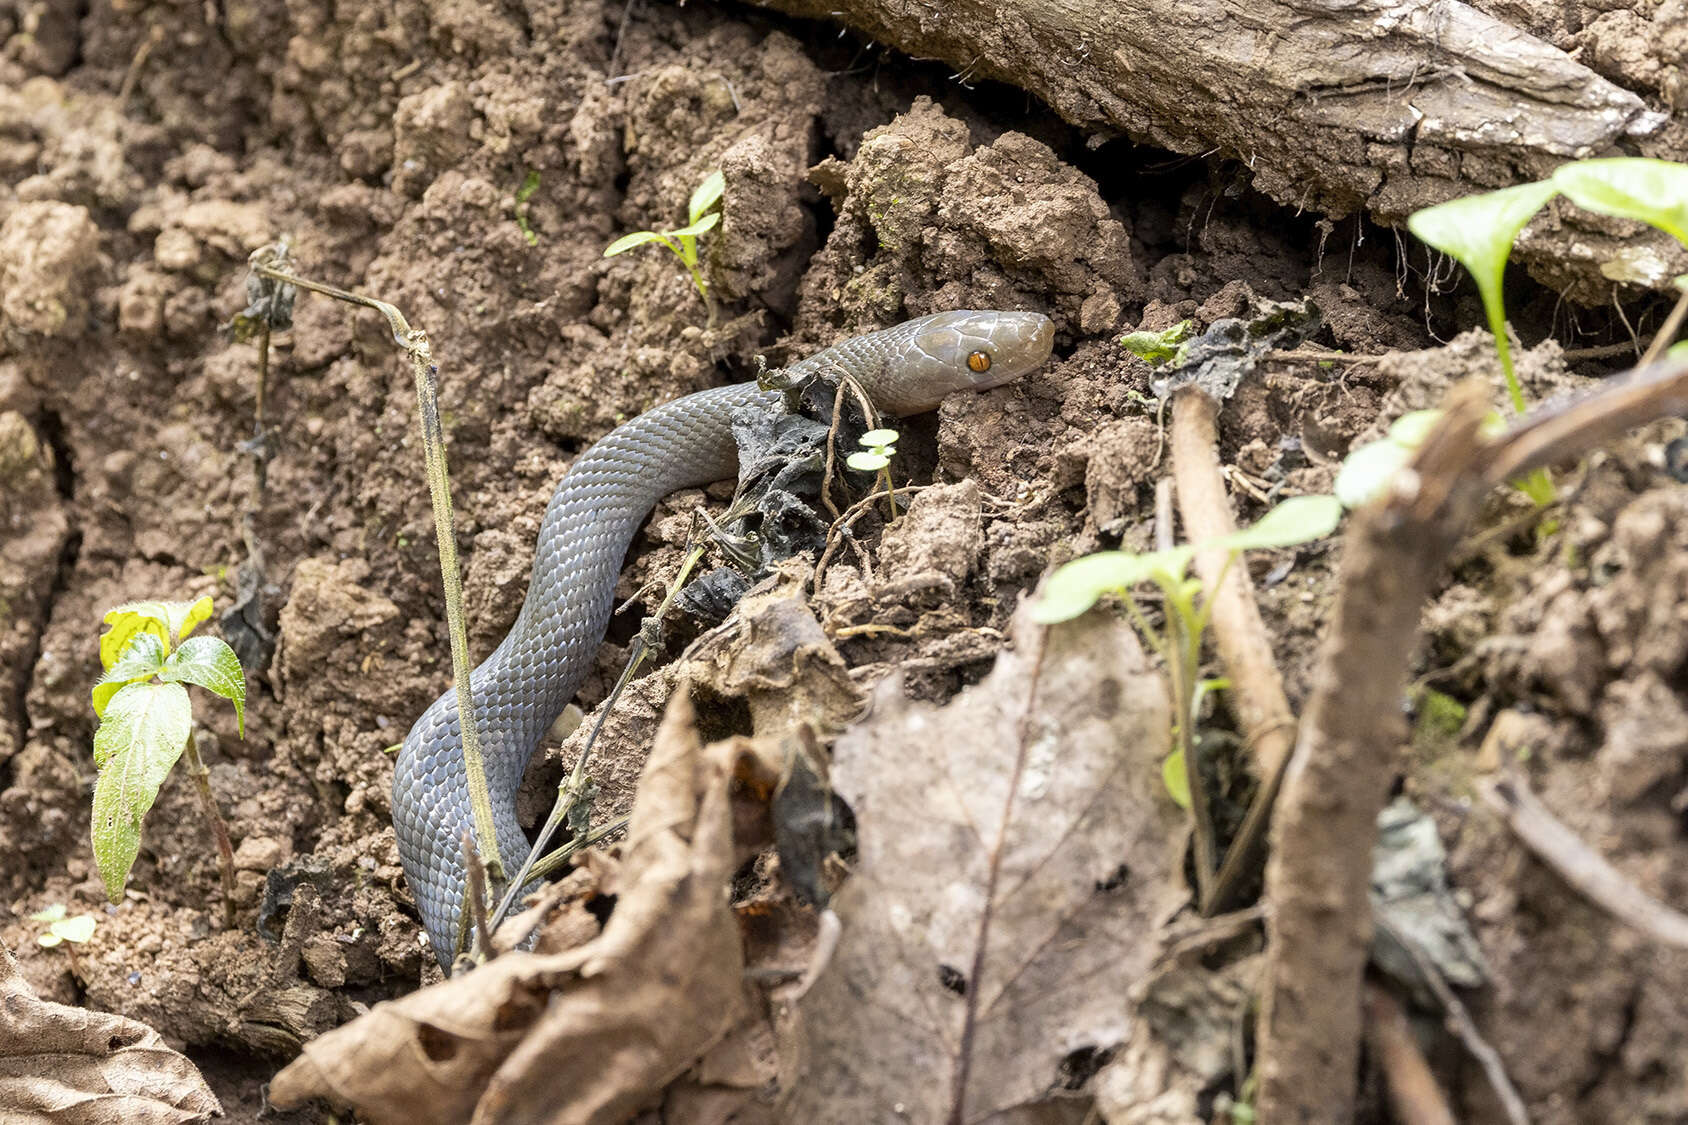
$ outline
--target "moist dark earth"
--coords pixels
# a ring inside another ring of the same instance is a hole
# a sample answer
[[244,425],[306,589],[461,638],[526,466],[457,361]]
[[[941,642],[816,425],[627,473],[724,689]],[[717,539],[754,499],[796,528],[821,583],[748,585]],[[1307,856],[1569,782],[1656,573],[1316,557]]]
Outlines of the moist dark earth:
[[[728,6],[553,1],[48,3],[0,11],[0,936],[43,997],[140,1018],[198,1063],[233,1120],[318,1120],[263,1109],[261,1085],[310,1038],[432,977],[389,824],[392,747],[449,679],[450,662],[410,369],[381,318],[312,295],[274,342],[262,402],[269,429],[261,488],[252,436],[259,395],[257,348],[225,328],[244,306],[247,253],[284,238],[301,273],[389,300],[428,333],[438,362],[474,657],[487,654],[517,614],[545,501],[565,468],[592,441],[649,406],[909,317],[956,307],[1038,309],[1057,322],[1056,358],[1020,382],[903,423],[899,473],[946,484],[888,535],[871,516],[817,584],[810,603],[864,687],[899,668],[912,695],[942,701],[989,670],[1015,606],[1052,565],[1099,547],[1148,545],[1153,484],[1164,471],[1149,368],[1116,345],[1120,333],[1237,316],[1255,299],[1314,299],[1324,314],[1316,344],[1389,359],[1359,364],[1268,362],[1221,414],[1221,444],[1242,521],[1264,512],[1261,495],[1325,492],[1345,450],[1473,372],[1499,379],[1470,291],[1427,292],[1426,259],[1386,229],[1283,210],[1250,191],[1246,168],[1082,136],[1015,89],[975,85],[832,28]],[[1656,947],[1583,901],[1526,854],[1473,796],[1482,746],[1503,723],[1548,805],[1663,902],[1688,904],[1688,491],[1661,468],[1681,423],[1662,423],[1574,468],[1556,530],[1480,537],[1428,608],[1411,708],[1432,688],[1460,709],[1416,724],[1402,789],[1435,815],[1492,980],[1469,1000],[1539,1122],[1688,1120],[1688,954]],[[190,782],[178,773],[161,792],[123,903],[108,906],[88,845],[100,615],[123,601],[205,595],[222,611],[245,603],[249,695],[245,738],[226,704],[199,701],[200,743],[236,847],[237,926],[223,926],[216,859]],[[1630,290],[1621,309],[1572,306],[1520,274],[1510,300],[1533,398],[1621,369],[1625,358],[1566,359],[1657,323],[1659,307]],[[1305,699],[1339,545],[1252,558],[1293,704]],[[730,494],[722,486],[669,497],[637,540],[617,593],[633,603],[613,626],[580,702],[597,705],[620,670],[639,619],[678,565],[695,509]],[[723,223],[702,245],[719,313],[713,324],[682,269],[656,248],[604,261],[602,247],[629,230],[680,226],[691,189],[713,168],[725,173]],[[608,807],[626,801],[650,724],[629,720],[600,750]],[[30,914],[54,902],[98,915],[97,934],[77,953],[39,947]],[[1439,1058],[1463,1120],[1501,1119],[1475,1066]],[[531,770],[524,812],[537,820],[567,752]],[[1616,78],[1628,78],[1618,29],[1607,19],[1593,44]],[[1484,526],[1504,528],[1520,501],[1498,496]],[[650,712],[672,678],[656,676],[633,704]]]

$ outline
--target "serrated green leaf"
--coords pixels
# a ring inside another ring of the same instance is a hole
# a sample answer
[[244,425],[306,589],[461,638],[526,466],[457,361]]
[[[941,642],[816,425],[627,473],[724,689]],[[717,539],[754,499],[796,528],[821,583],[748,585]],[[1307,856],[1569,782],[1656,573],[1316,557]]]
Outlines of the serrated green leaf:
[[718,170],[707,175],[694,191],[690,199],[688,209],[688,219],[694,223],[711,207],[720,201],[724,193],[724,174]]
[[184,749],[191,730],[192,712],[186,689],[180,683],[139,683],[126,685],[109,700],[104,717],[94,736],[94,757],[99,770],[93,799],[92,838],[94,853],[109,899],[120,902],[125,881],[138,853],[142,820],[156,799],[159,788]]
[[219,637],[190,637],[170,655],[159,675],[160,680],[169,683],[183,682],[197,684],[230,701],[236,709],[240,736],[244,738],[244,706],[246,691],[243,668],[231,647]]
[[130,642],[92,690],[92,703],[97,716],[103,717],[110,698],[127,684],[150,678],[163,668],[166,656],[166,645],[155,632],[143,631],[132,635]]
[[109,610],[104,615],[104,623],[111,627],[101,638],[100,653],[103,667],[109,669],[122,653],[135,634],[142,631],[153,633],[166,643],[166,647],[190,634],[197,626],[212,615],[213,599],[208,595],[192,601],[147,601],[128,603]]
[[1330,534],[1341,520],[1343,506],[1335,496],[1319,495],[1295,497],[1280,503],[1252,526],[1210,541],[1201,546],[1216,546],[1235,551],[1242,551],[1298,545]]
[[654,242],[662,244],[675,253],[679,253],[678,247],[669,242],[667,238],[653,231],[646,230],[631,233],[615,240],[604,250],[603,257],[615,256],[642,245]]
[[1642,221],[1661,229],[1683,244],[1688,246],[1688,165],[1658,159],[1621,157],[1585,160],[1560,166],[1551,178],[1554,185],[1580,207],[1603,214]]
[[1161,773],[1163,782],[1171,799],[1183,809],[1189,810],[1192,802],[1184,753],[1180,750],[1175,750],[1163,760]]
[[666,235],[677,238],[693,238],[715,227],[720,221],[721,217],[718,212],[712,212],[680,229],[661,232]]
[[850,454],[846,459],[847,466],[853,470],[865,472],[874,472],[884,468],[889,464],[889,458],[880,453],[868,451],[858,451]]

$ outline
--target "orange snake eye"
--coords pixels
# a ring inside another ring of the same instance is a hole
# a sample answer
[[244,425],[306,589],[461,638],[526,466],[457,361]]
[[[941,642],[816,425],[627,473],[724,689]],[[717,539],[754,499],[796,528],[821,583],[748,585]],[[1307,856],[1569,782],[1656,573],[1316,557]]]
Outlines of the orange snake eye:
[[988,353],[981,350],[970,353],[967,358],[967,365],[974,373],[983,373],[989,370],[992,364],[992,359]]

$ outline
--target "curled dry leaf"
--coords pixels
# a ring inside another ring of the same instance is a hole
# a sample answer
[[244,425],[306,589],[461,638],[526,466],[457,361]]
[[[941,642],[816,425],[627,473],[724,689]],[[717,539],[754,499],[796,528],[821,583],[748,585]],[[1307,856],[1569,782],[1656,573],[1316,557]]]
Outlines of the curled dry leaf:
[[688,691],[682,688],[671,701],[646,766],[626,845],[616,907],[600,936],[580,948],[553,955],[507,954],[476,970],[375,1008],[359,1019],[316,1040],[272,1082],[271,1100],[289,1108],[316,1096],[352,1106],[372,1122],[509,1122],[598,1123],[618,1122],[684,1070],[734,1026],[742,1010],[742,950],[726,892],[734,865],[729,784],[747,744],[738,739],[703,750],[696,734]]
[[221,1107],[192,1062],[167,1046],[155,1030],[133,1019],[40,1000],[25,982],[10,952],[0,945],[0,1120],[8,1123],[53,1122],[71,1125],[176,1125],[221,1116]]
[[906,701],[895,681],[880,687],[871,716],[839,741],[833,781],[856,813],[860,846],[857,872],[832,901],[845,926],[836,954],[799,1005],[785,1119],[816,1124],[895,1120],[916,1124],[1015,1119],[1037,1107],[1039,1121],[1083,1118],[1087,1099],[1053,1104],[1080,1089],[1127,1036],[1134,1016],[1130,992],[1157,952],[1155,934],[1188,895],[1180,873],[1181,817],[1158,780],[1169,738],[1167,694],[1128,626],[1094,613],[1048,631],[1018,619],[1015,648],[1002,654],[990,676],[941,709]]

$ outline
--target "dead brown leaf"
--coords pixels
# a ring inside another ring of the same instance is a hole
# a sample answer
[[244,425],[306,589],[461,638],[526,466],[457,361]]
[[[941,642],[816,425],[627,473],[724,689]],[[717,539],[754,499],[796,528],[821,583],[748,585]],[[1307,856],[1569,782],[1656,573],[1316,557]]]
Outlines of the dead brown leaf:
[[222,1114],[221,1107],[192,1062],[166,1046],[157,1032],[136,1020],[38,999],[23,978],[10,952],[0,945],[0,1119],[9,1125],[49,1121],[71,1125],[170,1125],[203,1121]]
[[314,1041],[271,1084],[272,1101],[289,1108],[316,1096],[352,1106],[372,1121],[607,1123],[621,1120],[687,1068],[735,1025],[742,1013],[742,949],[726,892],[735,863],[729,788],[739,756],[750,751],[742,739],[700,747],[688,691],[682,688],[671,701],[643,774],[618,880],[616,906],[601,935],[580,948],[553,955],[508,954],[475,971],[375,1008],[362,1018]]
[[807,1125],[892,1120],[913,1123],[1080,1119],[1089,1098],[1064,1103],[1129,1035],[1133,1012],[1130,990],[1156,955],[1155,933],[1189,894],[1180,875],[1181,816],[1162,788],[1158,767],[1169,740],[1167,694],[1128,627],[1099,613],[1050,631],[1017,621],[1016,642],[985,680],[941,709],[905,701],[895,678],[876,693],[873,714],[838,742],[833,781],[856,813],[860,843],[858,870],[832,901],[845,926],[836,954],[799,1005],[784,1118]]

